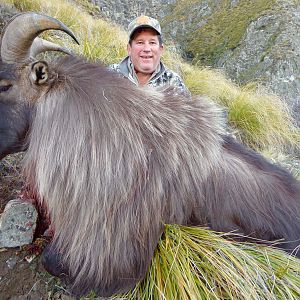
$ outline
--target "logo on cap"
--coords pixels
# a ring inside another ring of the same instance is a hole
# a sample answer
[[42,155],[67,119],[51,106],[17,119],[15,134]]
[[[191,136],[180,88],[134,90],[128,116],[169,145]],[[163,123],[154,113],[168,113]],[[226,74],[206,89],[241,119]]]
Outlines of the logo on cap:
[[150,24],[150,18],[147,16],[141,16],[136,19],[136,24],[140,24],[138,25],[145,24]]
[[148,27],[154,29],[160,36],[161,32],[161,28],[159,23],[156,19],[143,15],[142,15],[133,20],[128,26],[129,37],[131,37],[135,30],[142,27]]

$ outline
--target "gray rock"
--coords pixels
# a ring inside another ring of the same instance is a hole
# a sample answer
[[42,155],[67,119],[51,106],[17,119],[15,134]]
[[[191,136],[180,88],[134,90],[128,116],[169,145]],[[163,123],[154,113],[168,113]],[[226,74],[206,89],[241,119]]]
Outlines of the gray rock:
[[15,199],[8,202],[0,218],[0,247],[16,247],[32,243],[34,232],[36,227],[36,223],[38,214],[35,208],[31,203],[25,202],[20,199]]
[[16,266],[17,262],[17,257],[10,257],[7,261],[6,259],[6,264],[9,269],[12,269]]

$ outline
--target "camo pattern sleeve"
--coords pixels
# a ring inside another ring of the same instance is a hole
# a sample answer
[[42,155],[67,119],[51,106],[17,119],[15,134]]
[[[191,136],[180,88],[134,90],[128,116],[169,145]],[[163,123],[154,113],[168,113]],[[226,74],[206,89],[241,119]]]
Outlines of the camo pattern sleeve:
[[187,95],[191,95],[190,91],[188,90],[180,76],[176,73],[172,71],[169,69],[165,68],[164,72],[157,74],[159,76],[154,76],[154,77],[150,79],[148,85],[157,87],[161,87],[167,85],[169,85],[179,89],[182,92],[186,93]]
[[108,66],[108,69],[119,72],[120,74],[120,64],[116,63],[114,64],[112,64]]

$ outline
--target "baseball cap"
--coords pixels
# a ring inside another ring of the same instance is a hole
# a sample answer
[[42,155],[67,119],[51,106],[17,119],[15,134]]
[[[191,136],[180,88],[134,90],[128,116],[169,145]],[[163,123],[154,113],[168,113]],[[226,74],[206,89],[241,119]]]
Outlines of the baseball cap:
[[128,26],[129,38],[131,38],[135,30],[136,30],[139,28],[146,27],[154,29],[160,36],[161,34],[161,27],[159,23],[156,19],[143,15],[134,19]]

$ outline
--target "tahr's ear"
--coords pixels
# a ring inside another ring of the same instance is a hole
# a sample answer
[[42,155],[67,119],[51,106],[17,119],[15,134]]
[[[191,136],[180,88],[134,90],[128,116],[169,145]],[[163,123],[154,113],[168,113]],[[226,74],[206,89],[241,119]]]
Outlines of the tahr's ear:
[[44,61],[36,61],[38,62],[34,62],[31,66],[31,69],[30,78],[33,83],[37,85],[41,85],[48,81],[49,75],[49,71],[48,64]]

